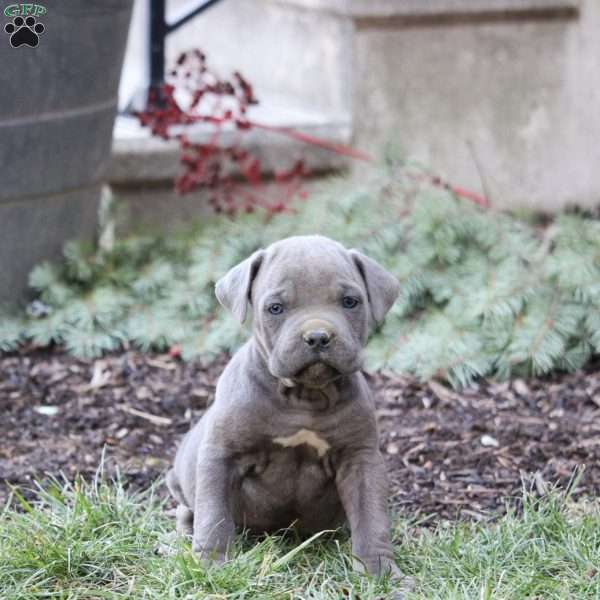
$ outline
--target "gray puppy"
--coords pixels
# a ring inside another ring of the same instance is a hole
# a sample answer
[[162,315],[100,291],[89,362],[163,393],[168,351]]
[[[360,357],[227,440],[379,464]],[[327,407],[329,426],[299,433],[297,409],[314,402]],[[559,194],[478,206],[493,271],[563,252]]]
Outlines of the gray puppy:
[[167,478],[169,489],[178,502],[177,529],[193,536],[192,548],[208,561],[224,562],[238,525],[260,533],[295,525],[301,532],[310,533],[335,527],[347,520],[350,526],[355,567],[375,575],[389,572],[398,576],[389,537],[389,521],[387,511],[387,476],[378,441],[373,398],[361,370],[369,327],[380,324],[398,295],[399,281],[373,260],[322,236],[301,236],[285,239],[255,253],[228,272],[216,285],[217,299],[243,323],[250,304],[253,310],[253,337],[234,355],[218,382],[215,401],[183,441]]

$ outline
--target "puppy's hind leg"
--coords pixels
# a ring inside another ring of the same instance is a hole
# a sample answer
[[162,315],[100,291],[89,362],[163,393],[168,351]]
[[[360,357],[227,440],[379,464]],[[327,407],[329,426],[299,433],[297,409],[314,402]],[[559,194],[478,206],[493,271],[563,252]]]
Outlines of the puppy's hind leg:
[[185,536],[193,534],[193,511],[183,504],[178,504],[176,511],[176,530],[179,535]]
[[172,495],[179,503],[176,509],[176,530],[179,535],[192,535],[193,531],[193,511],[187,506],[177,477],[174,469],[170,469],[166,477],[166,483],[168,488]]

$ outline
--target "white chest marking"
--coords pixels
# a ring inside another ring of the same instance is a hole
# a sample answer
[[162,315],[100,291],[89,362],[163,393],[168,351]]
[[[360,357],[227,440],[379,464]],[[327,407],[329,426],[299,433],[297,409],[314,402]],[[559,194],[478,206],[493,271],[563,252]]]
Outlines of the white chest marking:
[[286,437],[277,437],[273,439],[274,442],[285,447],[294,447],[299,445],[306,444],[313,447],[317,450],[319,457],[323,457],[330,448],[329,442],[318,436],[313,430],[301,429],[293,435]]

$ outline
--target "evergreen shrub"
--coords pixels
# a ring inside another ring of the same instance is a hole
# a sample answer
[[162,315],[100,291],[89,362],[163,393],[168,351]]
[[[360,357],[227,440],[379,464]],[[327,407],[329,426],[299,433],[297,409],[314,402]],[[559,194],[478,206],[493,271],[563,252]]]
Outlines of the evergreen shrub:
[[579,215],[563,215],[544,225],[472,204],[431,183],[418,169],[389,167],[374,173],[363,182],[332,181],[284,214],[261,213],[208,219],[194,233],[138,236],[117,240],[108,248],[96,249],[72,242],[66,245],[62,264],[39,264],[29,276],[37,297],[25,314],[0,319],[0,350],[9,351],[28,339],[38,345],[60,344],[79,357],[93,357],[124,347],[164,350],[177,346],[185,358],[199,355],[209,359],[222,352],[235,350],[247,334],[216,302],[213,285],[221,275],[256,249],[291,234],[320,233],[363,251],[399,276],[402,292],[381,330],[374,334],[368,349],[368,366],[416,374],[421,378],[441,378],[460,388],[481,376],[520,376],[581,368],[600,348],[600,221]]

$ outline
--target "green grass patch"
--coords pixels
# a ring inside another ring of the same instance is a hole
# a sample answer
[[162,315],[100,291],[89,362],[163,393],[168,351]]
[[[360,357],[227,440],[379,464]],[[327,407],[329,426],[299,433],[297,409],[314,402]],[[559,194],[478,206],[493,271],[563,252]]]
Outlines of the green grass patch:
[[[372,600],[392,597],[394,584],[357,575],[351,571],[349,541],[346,532],[327,533],[301,546],[292,531],[256,539],[240,535],[237,541],[236,558],[222,568],[205,569],[192,554],[189,541],[173,536],[174,522],[152,490],[142,493],[127,492],[119,481],[110,483],[99,480],[91,483],[56,482],[38,493],[35,502],[26,503],[16,494],[10,506],[6,506],[0,516],[0,599],[5,600],[62,599],[66,600],[180,598],[217,599],[338,599]],[[568,494],[555,491],[539,501],[525,494],[520,512],[511,511],[494,523],[438,523],[430,528],[403,518],[394,519],[394,531],[397,562],[406,574],[414,576],[417,585],[408,598],[447,599],[595,599],[600,597],[600,509],[597,503],[571,500]]]

